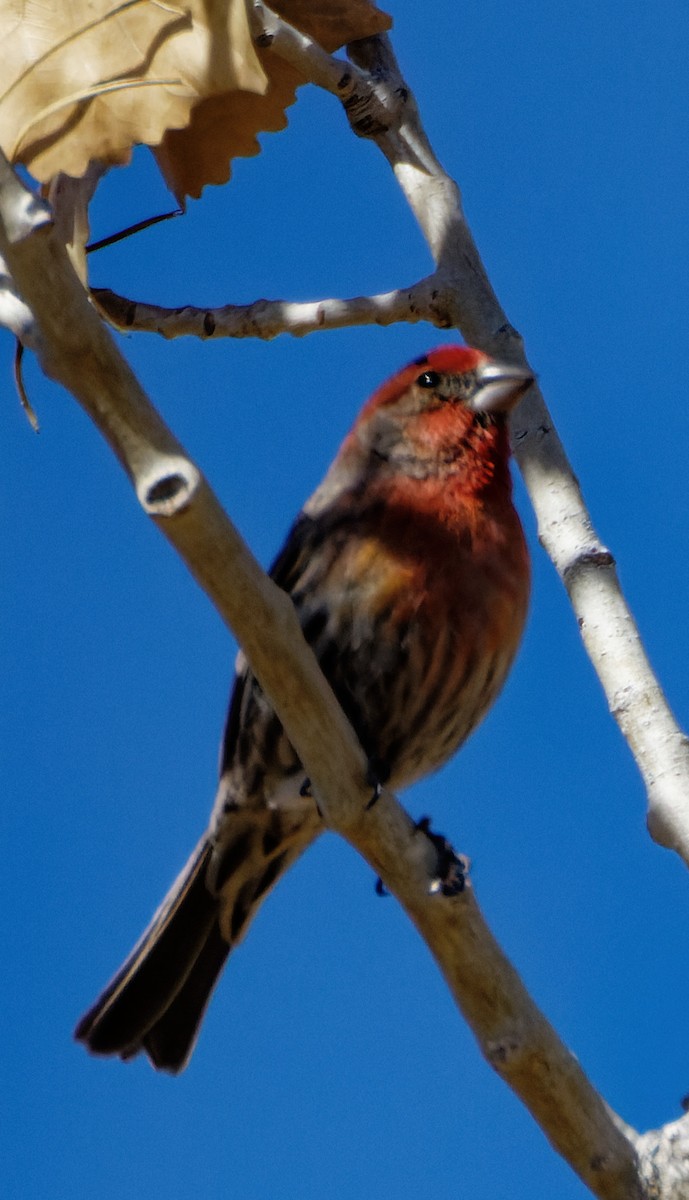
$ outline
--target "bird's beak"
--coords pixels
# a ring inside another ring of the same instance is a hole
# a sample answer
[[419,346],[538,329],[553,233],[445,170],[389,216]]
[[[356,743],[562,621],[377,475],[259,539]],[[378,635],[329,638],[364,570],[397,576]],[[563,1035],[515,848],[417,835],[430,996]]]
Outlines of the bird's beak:
[[478,389],[470,404],[471,410],[490,414],[510,411],[519,401],[534,381],[534,375],[528,370],[512,365],[508,365],[495,362],[481,364],[477,369]]

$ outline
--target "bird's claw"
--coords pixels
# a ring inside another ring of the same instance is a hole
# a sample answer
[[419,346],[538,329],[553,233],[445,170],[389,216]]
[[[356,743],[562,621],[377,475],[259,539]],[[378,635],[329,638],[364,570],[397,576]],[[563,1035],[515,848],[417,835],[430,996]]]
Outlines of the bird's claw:
[[429,888],[429,894],[440,894],[444,896],[454,896],[460,894],[465,890],[469,865],[467,860],[457,856],[451,844],[444,835],[435,833],[430,829],[430,817],[422,817],[416,824],[416,831],[425,834],[432,844],[437,854],[436,875],[432,878]]
[[376,803],[380,798],[383,792],[384,786],[388,779],[390,774],[389,767],[379,759],[369,759],[367,767],[366,778],[366,782],[372,789],[372,793],[370,798],[365,807],[365,811],[369,811]]
[[323,814],[318,802],[313,795],[310,778],[306,777],[303,781],[299,789],[299,796],[302,798],[306,798],[313,799],[315,807],[319,817],[323,819]]
[[365,807],[365,811],[369,811],[377,802],[382,794],[383,788],[380,782],[376,781],[372,786],[373,788],[372,793]]

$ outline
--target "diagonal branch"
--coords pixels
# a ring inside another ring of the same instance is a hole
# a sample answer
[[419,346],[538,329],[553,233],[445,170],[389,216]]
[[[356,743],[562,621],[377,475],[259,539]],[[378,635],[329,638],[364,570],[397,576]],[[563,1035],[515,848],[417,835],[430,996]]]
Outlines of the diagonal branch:
[[36,349],[45,372],[68,388],[94,421],[130,477],[143,508],[176,549],[238,639],[304,765],[330,826],[349,840],[397,896],[428,945],[490,1063],[512,1087],[541,1124],[551,1142],[596,1195],[607,1200],[647,1200],[640,1176],[635,1135],[609,1109],[532,1000],[485,924],[470,887],[455,897],[444,896],[432,886],[437,857],[432,844],[389,793],[369,810],[364,755],[304,639],[290,600],[263,574],[200,473],[158,415],[91,306],[53,226],[49,208],[33,198],[0,155],[0,249],[41,334]]
[[[514,450],[537,516],[540,540],[550,556],[570,597],[584,644],[599,677],[611,711],[631,749],[647,789],[649,830],[657,842],[679,853],[689,866],[689,740],[678,726],[648,660],[633,617],[623,596],[612,556],[595,531],[576,478],[539,388],[533,387],[517,411],[513,429]],[[430,246],[437,265],[436,277],[450,301],[451,323],[460,329],[467,341],[504,360],[526,365],[522,340],[507,319],[491,285],[462,210],[459,190],[435,158],[422,126],[413,96],[404,82],[388,39],[381,36],[353,44],[349,49],[355,61],[369,71],[373,80],[384,79],[386,88],[407,96],[403,118],[375,140],[386,156]]]

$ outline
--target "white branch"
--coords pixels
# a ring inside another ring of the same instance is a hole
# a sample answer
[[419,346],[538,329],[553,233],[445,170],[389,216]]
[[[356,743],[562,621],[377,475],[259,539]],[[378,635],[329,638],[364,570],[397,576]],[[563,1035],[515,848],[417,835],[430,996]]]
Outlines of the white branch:
[[[689,866],[689,740],[677,724],[647,658],[632,615],[622,593],[612,557],[596,533],[571,466],[539,389],[534,387],[516,413],[512,431],[516,455],[537,516],[540,537],[569,594],[587,651],[597,672],[612,713],[629,744],[646,785],[649,830],[657,842],[678,852]],[[522,340],[509,323],[489,281],[462,210],[459,190],[437,161],[423,129],[413,96],[402,77],[387,37],[378,37],[351,44],[350,53],[357,65],[369,73],[372,93],[382,86],[384,102],[391,94],[405,101],[386,131],[375,133],[374,139],[386,156],[430,246],[437,265],[436,285],[445,297],[451,324],[460,329],[467,341],[504,360],[526,365]],[[307,70],[309,59],[306,55],[301,69]],[[376,105],[376,120],[384,105]]]
[[[586,649],[597,672],[611,710],[631,748],[647,788],[649,829],[656,841],[677,851],[689,866],[689,740],[679,728],[645,654],[637,628],[620,588],[612,555],[600,541],[585,506],[579,485],[539,389],[534,387],[516,413],[513,428],[515,451],[537,516],[540,537],[569,594]],[[413,98],[408,92],[407,114],[400,124],[376,139],[390,162],[437,260],[437,273],[454,299],[452,321],[470,342],[503,359],[526,363],[521,339],[509,322],[493,291],[462,211],[458,190],[435,159],[420,122]],[[378,77],[405,87],[387,39],[377,37],[353,46],[356,59]]]
[[309,37],[283,20],[267,5],[258,0],[252,0],[250,18],[254,40],[263,49],[271,49],[302,74],[305,61],[308,61],[308,80],[342,99],[348,98],[359,84],[364,92],[369,91],[367,78],[348,62],[331,55]]
[[226,305],[214,308],[188,306],[170,308],[128,299],[107,289],[92,289],[92,297],[101,312],[114,327],[124,332],[132,330],[158,333],[168,339],[189,335],[204,339],[224,337],[240,338],[251,337],[268,340],[285,333],[298,337],[319,330],[376,324],[382,326],[404,321],[430,320],[441,327],[450,323],[444,308],[444,294],[439,291],[434,276],[405,289],[371,296],[346,299],[327,299],[311,302],[293,302],[260,299],[247,305]]

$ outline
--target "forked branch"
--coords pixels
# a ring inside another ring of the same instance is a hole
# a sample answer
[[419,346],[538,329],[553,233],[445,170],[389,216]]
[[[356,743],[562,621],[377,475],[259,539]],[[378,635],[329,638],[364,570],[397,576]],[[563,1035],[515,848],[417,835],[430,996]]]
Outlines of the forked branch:
[[[19,298],[29,308],[17,320],[30,334],[45,371],[68,387],[93,418],[129,474],[143,507],[174,545],[236,635],[307,770],[327,821],[361,852],[396,895],[428,943],[486,1058],[533,1112],[550,1141],[597,1196],[620,1200],[687,1195],[688,1118],[641,1138],[611,1112],[533,1002],[484,923],[470,888],[453,899],[429,892],[434,866],[432,848],[394,798],[387,794],[368,812],[363,754],[302,637],[289,601],[261,572],[198,471],[155,412],[90,305],[51,223],[50,215],[2,161],[0,165],[0,245]],[[264,22],[255,36],[298,65],[304,76],[342,98],[357,135],[372,137],[386,156],[420,224],[436,261],[435,274],[411,288],[377,297],[303,305],[261,301],[245,309],[149,311],[100,291],[97,302],[127,328],[148,327],[169,335],[195,331],[201,336],[264,336],[357,323],[423,319],[460,329],[470,342],[506,360],[524,362],[521,338],[508,322],[491,287],[462,212],[459,190],[436,161],[386,38],[376,38],[350,46],[350,69],[258,4]],[[649,818],[655,838],[689,858],[689,826],[686,815],[689,751],[650,670],[616,580],[613,559],[594,532],[575,479],[541,397],[532,393],[513,430],[516,452],[538,515],[540,534],[570,594],[584,638],[615,715],[634,751],[649,793]]]

